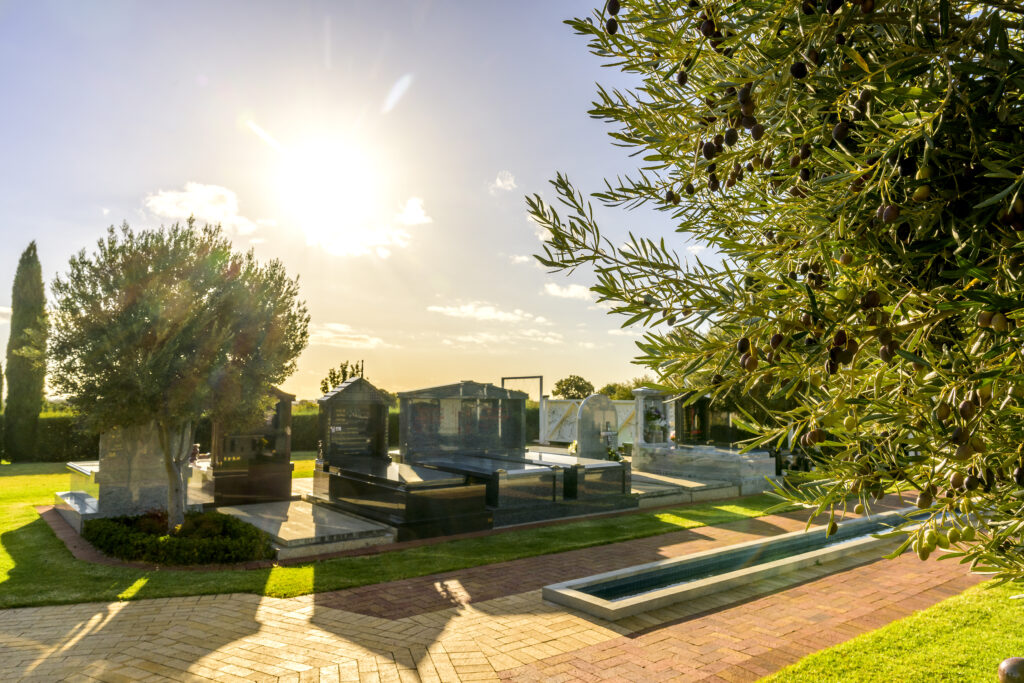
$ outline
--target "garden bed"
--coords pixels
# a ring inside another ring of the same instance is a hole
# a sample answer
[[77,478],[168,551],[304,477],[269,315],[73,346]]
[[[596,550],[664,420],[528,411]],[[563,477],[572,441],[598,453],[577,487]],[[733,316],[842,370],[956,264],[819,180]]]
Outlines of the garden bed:
[[231,516],[212,511],[187,513],[183,524],[168,534],[166,512],[152,512],[141,516],[94,519],[85,521],[82,537],[105,554],[125,560],[146,562],[162,565],[227,564],[274,558],[274,550],[267,535],[252,525]]

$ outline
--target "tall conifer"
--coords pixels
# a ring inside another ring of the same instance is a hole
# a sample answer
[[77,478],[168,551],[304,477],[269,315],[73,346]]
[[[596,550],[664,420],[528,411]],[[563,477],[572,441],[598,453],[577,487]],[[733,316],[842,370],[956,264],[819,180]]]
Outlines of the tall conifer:
[[5,457],[13,462],[30,460],[35,457],[39,414],[42,407],[45,376],[45,353],[47,334],[47,324],[44,285],[34,240],[21,255],[12,290],[10,335],[7,347],[7,403],[4,415],[4,431]]

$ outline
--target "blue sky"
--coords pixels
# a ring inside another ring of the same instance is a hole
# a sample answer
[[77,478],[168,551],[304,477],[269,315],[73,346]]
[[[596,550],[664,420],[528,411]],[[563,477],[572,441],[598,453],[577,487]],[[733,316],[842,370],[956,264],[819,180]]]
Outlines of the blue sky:
[[[550,275],[531,262],[540,245],[522,195],[547,191],[547,181],[560,169],[585,189],[599,190],[601,178],[634,168],[623,151],[611,145],[604,125],[586,116],[598,81],[607,86],[628,86],[624,76],[603,67],[561,20],[593,10],[588,2],[204,2],[0,2],[0,88],[5,95],[0,119],[0,347],[7,341],[10,286],[19,253],[32,238],[37,241],[46,281],[63,270],[73,252],[91,247],[110,225],[125,221],[137,229],[172,223],[188,215],[224,224],[237,247],[282,260],[291,274],[298,274],[313,318],[311,343],[285,388],[311,398],[331,364],[364,358],[369,380],[394,391],[466,379],[497,382],[502,375],[544,374],[547,385],[570,373],[581,374],[597,385],[641,374],[632,364],[635,335],[617,333],[620,322],[587,298],[588,274]],[[604,228],[614,237],[633,231],[654,235],[672,230],[663,217],[642,212],[607,212]]]

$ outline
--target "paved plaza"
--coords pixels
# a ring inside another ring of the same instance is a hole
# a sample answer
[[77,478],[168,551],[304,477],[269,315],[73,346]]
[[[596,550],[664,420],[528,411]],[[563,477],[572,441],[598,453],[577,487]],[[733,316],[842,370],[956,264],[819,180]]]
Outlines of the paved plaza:
[[611,623],[542,601],[541,585],[803,528],[803,512],[758,518],[614,544],[365,587],[286,599],[237,594],[0,610],[0,680],[142,681],[147,680],[303,681],[449,681],[466,680],[568,681],[755,680],[815,651],[876,628],[958,593],[979,581],[954,562],[921,562],[909,555],[894,561],[876,560],[876,554],[849,558],[826,577],[805,569],[794,580],[775,580]]

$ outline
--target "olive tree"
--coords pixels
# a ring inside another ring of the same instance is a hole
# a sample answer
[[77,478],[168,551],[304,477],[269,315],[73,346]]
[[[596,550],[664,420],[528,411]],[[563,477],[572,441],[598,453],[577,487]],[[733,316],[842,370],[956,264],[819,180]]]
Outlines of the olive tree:
[[[560,173],[553,181],[557,202],[527,197],[532,218],[552,233],[539,260],[551,269],[593,268],[595,292],[633,323],[649,325],[638,356],[670,389],[719,399],[729,394],[772,402],[772,409],[746,412],[752,447],[783,444],[790,433],[818,464],[816,481],[782,493],[834,518],[851,506],[866,509],[888,489],[910,492],[924,515],[924,523],[904,525],[901,552],[912,546],[923,559],[938,547],[1004,579],[1024,576],[1024,402],[1024,302],[1024,8],[1007,0],[736,0],[732,2],[612,0],[592,17],[568,21],[599,58],[635,77],[636,88],[624,91],[600,89],[590,115],[610,122],[615,143],[635,150],[639,165],[587,196]],[[669,239],[605,239],[594,216],[593,202],[612,208],[652,207],[676,231],[712,249],[721,263],[680,258]]]
[[279,383],[294,371],[297,357],[307,343],[309,315],[298,297],[298,282],[288,277],[280,261],[259,264],[251,253],[236,253],[217,227],[197,228],[191,219],[186,224],[135,233],[126,224],[119,230],[110,229],[93,254],[82,251],[71,259],[67,273],[54,279],[50,354],[54,389],[97,431],[128,425],[155,424],[168,478],[168,522],[171,527],[183,521],[185,498],[184,474],[198,419],[204,414],[223,420],[244,420],[260,408],[271,386]]

